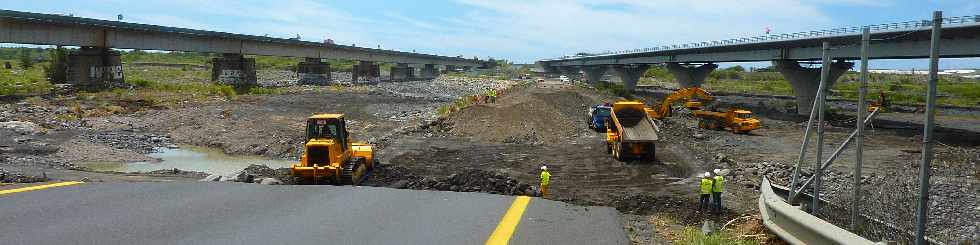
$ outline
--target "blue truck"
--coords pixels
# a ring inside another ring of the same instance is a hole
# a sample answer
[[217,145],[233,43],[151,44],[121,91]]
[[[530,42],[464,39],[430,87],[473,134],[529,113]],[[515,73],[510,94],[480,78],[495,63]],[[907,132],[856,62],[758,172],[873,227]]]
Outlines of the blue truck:
[[604,132],[606,129],[606,124],[610,119],[611,107],[605,103],[600,105],[594,105],[589,108],[589,128],[598,131]]

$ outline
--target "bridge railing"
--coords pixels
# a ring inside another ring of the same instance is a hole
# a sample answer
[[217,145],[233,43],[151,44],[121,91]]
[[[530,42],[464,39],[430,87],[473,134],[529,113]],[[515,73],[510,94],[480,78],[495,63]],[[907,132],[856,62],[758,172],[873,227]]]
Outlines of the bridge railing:
[[[576,56],[565,56],[545,60],[555,60],[572,59],[641,53],[656,52],[662,51],[712,47],[742,44],[767,42],[809,38],[835,36],[850,34],[860,34],[862,29],[868,27],[872,33],[881,32],[903,30],[914,30],[924,28],[930,28],[932,25],[932,20],[920,20],[916,21],[910,21],[861,26],[836,28],[813,31],[779,34],[772,34],[743,38],[739,38],[715,41],[668,45],[654,47],[615,51],[608,51],[586,55]],[[980,23],[980,15],[969,15],[967,16],[947,17],[943,19],[943,24],[959,24]]]

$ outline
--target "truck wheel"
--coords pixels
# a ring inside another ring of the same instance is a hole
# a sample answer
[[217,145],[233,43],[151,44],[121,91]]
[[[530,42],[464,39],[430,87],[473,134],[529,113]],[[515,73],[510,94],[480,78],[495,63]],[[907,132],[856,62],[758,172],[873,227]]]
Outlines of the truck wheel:
[[648,148],[645,154],[645,159],[651,161],[655,161],[656,159],[655,152],[656,154],[656,145],[652,143],[648,145]]
[[625,161],[626,157],[627,159],[626,152],[624,152],[624,147],[622,144],[622,143],[617,142],[615,147],[614,147],[616,159],[620,161]]

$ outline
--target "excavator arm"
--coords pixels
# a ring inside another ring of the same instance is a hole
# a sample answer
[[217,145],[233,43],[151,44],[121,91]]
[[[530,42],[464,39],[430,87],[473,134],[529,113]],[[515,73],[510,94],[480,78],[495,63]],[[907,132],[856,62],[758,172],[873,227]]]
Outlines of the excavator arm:
[[699,87],[691,87],[689,88],[683,88],[669,95],[658,105],[653,106],[650,115],[654,118],[663,118],[671,116],[672,111],[670,106],[675,102],[683,100],[690,100],[696,96],[699,97],[702,102],[712,101],[713,97],[710,93]]

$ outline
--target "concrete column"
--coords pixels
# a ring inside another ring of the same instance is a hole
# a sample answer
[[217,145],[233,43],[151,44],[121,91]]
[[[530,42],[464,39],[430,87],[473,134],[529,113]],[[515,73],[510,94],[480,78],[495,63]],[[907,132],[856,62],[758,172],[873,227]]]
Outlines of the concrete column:
[[608,67],[600,65],[598,66],[585,66],[581,68],[586,78],[587,83],[592,84],[596,84],[600,82],[602,75],[604,75]]
[[299,76],[299,84],[318,85],[327,85],[330,79],[330,73],[329,64],[322,62],[322,60],[318,58],[306,58],[305,62],[300,62],[297,67],[297,72]]
[[666,68],[672,73],[674,77],[679,83],[681,88],[697,87],[701,87],[701,86],[707,77],[709,73],[716,69],[718,65],[710,63],[695,67],[686,64],[676,63],[667,63]]
[[124,77],[122,65],[119,53],[106,48],[92,47],[83,47],[77,51],[68,54],[68,70],[67,74],[69,82],[74,86],[83,89],[90,90],[101,89],[124,85]]
[[390,74],[391,80],[396,81],[407,81],[415,79],[414,71],[414,67],[409,67],[408,64],[401,63],[396,66],[390,67]]
[[616,75],[623,84],[625,89],[628,91],[632,91],[634,90],[639,79],[646,71],[650,66],[646,64],[634,64],[632,65],[616,65],[612,66],[612,69]]
[[[782,74],[792,87],[797,101],[797,112],[801,115],[809,115],[819,86],[821,73],[821,68],[805,68],[800,66],[798,61],[792,60],[777,60],[773,61],[775,69]],[[826,89],[829,90],[841,75],[855,65],[851,62],[835,61],[831,66],[830,74],[828,78],[828,83]]]
[[352,81],[357,81],[361,80],[370,81],[376,81],[380,79],[380,66],[370,61],[360,61],[360,63],[353,66],[352,71]]
[[423,79],[434,79],[439,76],[439,71],[434,64],[425,64],[423,68],[421,69],[420,73],[420,78]]
[[246,58],[240,54],[226,54],[228,53],[222,55],[222,57],[212,59],[212,80],[220,84],[228,84],[237,87],[247,87],[257,85],[257,82],[254,58]]

